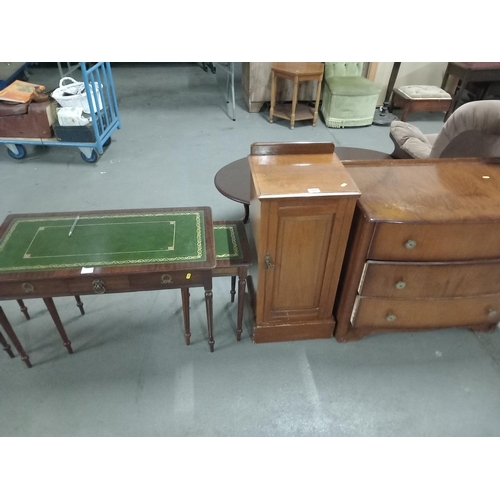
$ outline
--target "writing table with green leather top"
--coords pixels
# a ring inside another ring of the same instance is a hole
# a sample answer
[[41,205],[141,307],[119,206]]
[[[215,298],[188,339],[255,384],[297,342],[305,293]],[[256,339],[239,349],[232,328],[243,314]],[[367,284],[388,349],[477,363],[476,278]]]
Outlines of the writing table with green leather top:
[[[155,290],[203,286],[205,290],[209,345],[213,352],[212,269],[215,265],[215,250],[211,209],[207,207],[97,211],[74,213],[12,214],[7,217],[0,228],[0,300],[34,298],[43,298],[69,352],[71,347],[51,297]],[[29,359],[24,351],[19,353],[29,367]],[[185,332],[187,344],[190,332]]]

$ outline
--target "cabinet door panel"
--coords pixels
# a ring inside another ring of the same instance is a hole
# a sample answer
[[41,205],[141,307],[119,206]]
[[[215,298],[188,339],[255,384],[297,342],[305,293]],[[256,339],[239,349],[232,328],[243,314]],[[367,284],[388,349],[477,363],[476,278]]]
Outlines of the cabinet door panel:
[[273,305],[273,310],[299,309],[314,309],[318,308],[322,281],[333,224],[334,216],[331,214],[319,216],[285,217],[280,219],[276,257],[276,284],[274,288]]
[[317,200],[301,200],[301,204],[290,200],[282,200],[271,203],[274,207],[268,228],[266,249],[262,249],[261,259],[265,261],[265,254],[269,253],[270,267],[262,266],[262,276],[265,283],[264,297],[261,296],[264,322],[282,322],[312,321],[331,318],[334,298],[337,287],[341,261],[344,253],[347,235],[356,199],[344,200],[330,200],[325,201]]

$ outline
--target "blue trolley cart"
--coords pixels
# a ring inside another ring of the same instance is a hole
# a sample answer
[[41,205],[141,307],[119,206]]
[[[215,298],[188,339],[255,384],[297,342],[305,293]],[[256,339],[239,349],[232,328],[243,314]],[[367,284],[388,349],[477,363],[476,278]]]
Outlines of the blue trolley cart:
[[[5,144],[11,157],[15,159],[23,159],[26,155],[26,149],[24,145],[64,146],[71,146],[80,148],[82,159],[89,163],[95,163],[103,153],[105,148],[110,144],[112,132],[121,127],[110,62],[98,62],[88,69],[86,63],[81,62],[80,67],[87,97],[90,114],[92,118],[93,142],[62,141],[54,137],[49,139],[5,138],[0,137],[0,142]],[[100,90],[97,98],[93,98],[96,88]],[[102,107],[98,105],[99,99],[102,103]]]

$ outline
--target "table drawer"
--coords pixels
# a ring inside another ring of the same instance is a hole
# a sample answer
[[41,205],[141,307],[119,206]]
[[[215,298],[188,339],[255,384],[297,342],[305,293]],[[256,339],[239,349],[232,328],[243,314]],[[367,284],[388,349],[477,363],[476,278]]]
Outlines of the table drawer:
[[431,261],[468,260],[488,258],[500,258],[500,222],[490,223],[433,224],[378,223],[375,229],[374,236],[368,254],[368,259],[373,260],[420,261]]
[[426,329],[487,324],[500,322],[500,295],[492,295],[467,298],[455,298],[408,300],[404,300],[362,297],[357,297],[351,321],[354,327],[369,327],[395,329],[416,328]]
[[425,298],[466,297],[483,295],[500,294],[500,260],[490,261],[451,263],[406,263],[367,261],[358,290],[359,295],[367,297],[381,297],[402,299],[409,298]]
[[129,283],[128,276],[116,276],[98,277],[90,275],[87,275],[76,278],[68,279],[68,286],[71,294],[81,295],[90,294],[97,294],[129,291],[130,287]]
[[10,282],[4,282],[0,283],[0,298],[6,299],[13,298],[33,298],[47,296],[55,296],[68,294],[69,289],[68,284],[65,280],[57,279],[53,279],[49,280],[26,280]]
[[163,272],[143,274],[132,274],[128,276],[131,289],[138,290],[146,290],[177,288],[183,286],[198,286],[203,285],[203,281],[204,271],[175,271],[167,273]]

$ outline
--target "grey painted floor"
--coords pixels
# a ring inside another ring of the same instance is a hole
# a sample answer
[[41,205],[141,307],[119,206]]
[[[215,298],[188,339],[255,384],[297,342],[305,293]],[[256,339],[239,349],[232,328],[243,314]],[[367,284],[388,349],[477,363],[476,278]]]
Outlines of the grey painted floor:
[[[250,316],[246,311],[243,339],[238,343],[235,337],[236,306],[229,302],[229,278],[214,279],[215,353],[208,350],[202,290],[192,289],[192,346],[184,346],[180,292],[175,291],[84,297],[86,315],[81,317],[72,298],[55,299],[75,352],[68,355],[40,299],[27,302],[33,319],[26,321],[14,301],[2,304],[34,366],[29,371],[17,356],[11,360],[3,352],[0,361],[0,436],[500,436],[500,332],[476,335],[466,329],[375,335],[355,343],[339,344],[334,339],[253,345]],[[309,122],[299,122],[293,132],[284,120],[269,125],[266,111],[248,113],[241,97],[240,68],[237,64],[237,99],[236,122],[229,119],[215,76],[195,64],[174,63],[168,64],[114,64],[113,72],[123,127],[113,135],[113,143],[95,166],[84,163],[77,148],[28,147],[28,157],[18,162],[9,158],[5,146],[0,145],[0,219],[11,213],[211,205],[215,219],[237,219],[243,216],[242,206],[223,197],[213,185],[214,174],[224,165],[248,154],[252,141],[332,141],[338,146],[355,146],[392,152],[388,128],[375,126],[341,130],[327,129],[321,120],[314,129]],[[438,132],[443,124],[440,113],[412,115],[410,120],[426,133]],[[59,80],[57,67],[33,67],[31,81],[55,88]]]

